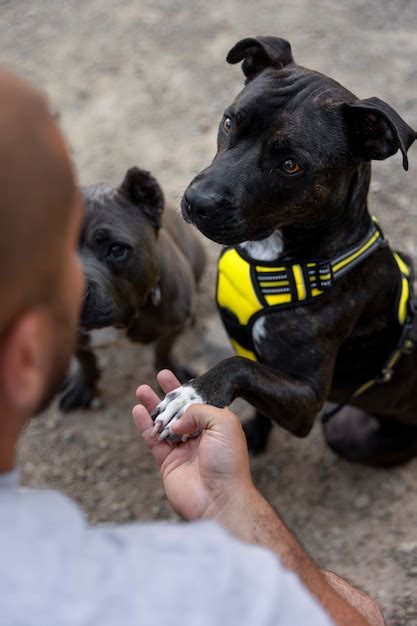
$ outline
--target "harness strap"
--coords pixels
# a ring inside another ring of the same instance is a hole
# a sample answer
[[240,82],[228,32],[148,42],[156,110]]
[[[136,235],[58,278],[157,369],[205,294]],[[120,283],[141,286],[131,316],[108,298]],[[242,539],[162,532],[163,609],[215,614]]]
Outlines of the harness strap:
[[331,260],[332,271],[334,279],[340,278],[351,270],[373,253],[376,249],[382,245],[387,245],[387,242],[381,230],[375,217],[372,217],[372,225],[366,237],[354,247],[347,252]]
[[255,264],[255,277],[258,289],[268,306],[295,304],[318,296],[331,287],[335,281],[343,277],[352,269],[361,263],[380,247],[387,246],[387,242],[374,217],[373,222],[366,236],[354,246],[337,256],[330,259],[322,259],[292,262],[284,262],[276,267],[270,264]]
[[396,261],[400,275],[399,288],[396,301],[396,314],[397,320],[402,327],[402,331],[398,341],[394,349],[390,354],[379,373],[373,378],[362,384],[344,400],[328,411],[322,413],[321,418],[322,423],[325,424],[343,408],[355,399],[378,384],[387,383],[392,379],[399,361],[403,355],[409,354],[413,351],[417,344],[417,327],[416,304],[413,287],[414,277],[410,269],[398,253],[394,251],[393,255]]

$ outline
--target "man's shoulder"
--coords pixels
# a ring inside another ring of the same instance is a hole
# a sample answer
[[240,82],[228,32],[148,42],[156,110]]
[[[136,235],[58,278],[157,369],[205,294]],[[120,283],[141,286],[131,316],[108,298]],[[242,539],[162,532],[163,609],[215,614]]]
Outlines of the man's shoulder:
[[7,616],[5,623],[24,625],[28,615],[36,616],[33,620],[34,624],[51,624],[49,617],[55,615],[59,621],[61,616],[55,603],[64,596],[64,590],[70,575],[74,572],[86,526],[84,517],[77,505],[69,498],[52,490],[18,487],[11,489],[0,489],[0,552],[2,556],[0,563],[0,576],[2,583],[0,594],[1,614]]
[[5,539],[1,546],[2,555],[0,604],[3,614],[14,619],[9,623],[24,624],[27,615],[37,616],[33,623],[45,625],[61,623],[65,614],[68,623],[87,624],[92,616],[104,626],[117,623],[137,624],[140,616],[143,623],[180,625],[201,623],[209,625],[222,622],[243,626],[251,624],[281,623],[278,618],[287,603],[288,615],[293,615],[290,607],[306,605],[301,614],[310,611],[311,602],[294,577],[284,571],[278,560],[266,549],[241,543],[215,522],[207,521],[189,523],[167,522],[138,522],[127,525],[88,527],[76,503],[56,492],[47,490],[17,490],[11,495],[0,494],[0,532]]
[[18,567],[20,557],[27,562],[32,559],[47,566],[59,551],[61,557],[67,556],[82,539],[88,527],[86,519],[82,511],[75,501],[60,492],[51,489],[31,488],[16,485],[11,488],[0,488],[0,552],[2,556],[0,568],[8,569],[7,558],[13,566],[9,570],[17,573],[23,569]]
[[57,491],[50,489],[38,489],[23,487],[17,487],[16,489],[4,491],[0,490],[0,526],[9,525],[9,529],[19,531],[23,525],[25,532],[37,531],[45,529],[45,525],[49,527],[49,531],[58,530],[66,523],[71,523],[73,530],[82,529],[86,524],[84,516],[80,508],[72,499]]

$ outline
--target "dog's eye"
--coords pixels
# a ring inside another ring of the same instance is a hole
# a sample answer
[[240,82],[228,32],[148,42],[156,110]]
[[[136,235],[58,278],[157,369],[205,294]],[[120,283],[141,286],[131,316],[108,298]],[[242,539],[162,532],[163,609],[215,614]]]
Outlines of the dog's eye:
[[293,174],[298,173],[302,171],[302,167],[300,166],[298,162],[293,159],[287,159],[282,162],[282,163],[280,167],[285,173],[289,174]]
[[112,245],[111,245],[108,251],[108,257],[111,259],[117,260],[121,260],[125,259],[128,255],[130,249],[126,246],[121,244],[114,244]]
[[229,133],[232,128],[232,121],[230,117],[225,117],[223,123],[223,130],[227,133]]

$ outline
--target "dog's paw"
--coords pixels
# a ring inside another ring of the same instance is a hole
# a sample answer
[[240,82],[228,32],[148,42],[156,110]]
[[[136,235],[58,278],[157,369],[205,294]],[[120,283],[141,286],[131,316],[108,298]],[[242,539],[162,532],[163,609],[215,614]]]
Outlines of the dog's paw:
[[[192,404],[198,404],[205,403],[204,399],[195,391],[191,385],[184,385],[167,394],[163,401],[159,403],[152,415],[154,422],[153,435],[159,434],[159,440],[167,439],[172,442],[186,441],[187,436],[180,437],[172,432],[171,425],[177,421]],[[197,436],[200,431],[193,433],[189,436]]]

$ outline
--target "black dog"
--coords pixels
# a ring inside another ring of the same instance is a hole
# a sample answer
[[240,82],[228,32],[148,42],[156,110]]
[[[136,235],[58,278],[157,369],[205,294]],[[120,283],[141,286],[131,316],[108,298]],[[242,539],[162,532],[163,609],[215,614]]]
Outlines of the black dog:
[[325,426],[327,440],[334,449],[350,460],[382,465],[397,464],[417,454],[417,352],[413,350],[413,305],[409,294],[413,280],[407,259],[393,253],[368,212],[367,201],[372,159],[386,159],[400,150],[407,170],[407,151],[417,135],[389,105],[376,98],[361,100],[330,78],[295,64],[289,43],[273,36],[243,39],[228,53],[228,63],[242,63],[247,85],[222,117],[218,134],[218,151],[211,165],[194,178],[183,197],[183,216],[213,241],[230,246],[219,263],[218,303],[226,326],[239,355],[226,360],[164,399],[154,415],[162,438],[170,436],[170,421],[177,418],[193,400],[224,407],[238,396],[247,399],[260,413],[246,428],[249,445],[257,451],[265,447],[271,419],[298,437],[307,435],[326,400],[351,404],[366,410],[336,415]]
[[61,409],[66,410],[89,405],[94,395],[99,374],[95,357],[89,346],[87,331],[110,326],[126,329],[127,335],[131,340],[143,343],[155,342],[155,369],[171,368],[183,382],[191,378],[193,373],[177,364],[170,353],[177,337],[194,318],[195,287],[202,275],[205,260],[202,246],[188,225],[169,208],[163,214],[164,200],[160,186],[148,172],[134,167],[129,169],[121,186],[115,189],[103,184],[87,187],[84,191],[86,214],[80,241],[80,254],[86,277],[86,290],[81,317],[81,330],[77,358],[79,366],[69,379],[61,399]]

